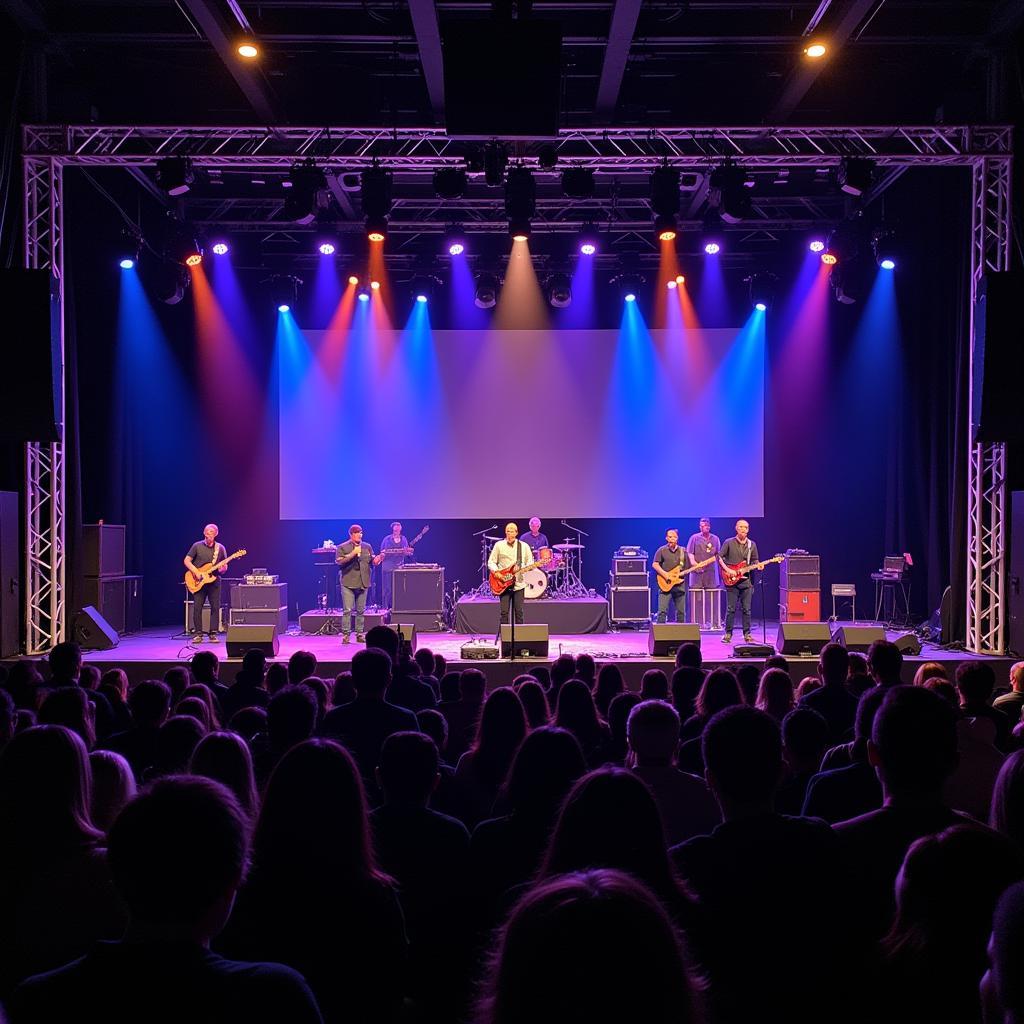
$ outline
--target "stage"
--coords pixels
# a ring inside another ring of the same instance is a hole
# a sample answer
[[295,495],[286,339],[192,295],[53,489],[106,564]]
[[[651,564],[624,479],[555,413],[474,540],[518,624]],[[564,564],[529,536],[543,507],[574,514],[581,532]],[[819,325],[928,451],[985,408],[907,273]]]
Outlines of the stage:
[[[644,671],[656,667],[671,671],[674,659],[652,657],[648,652],[648,630],[551,636],[548,659],[462,661],[461,647],[471,640],[494,640],[494,634],[417,633],[417,645],[443,654],[453,669],[476,667],[485,670],[490,687],[506,684],[531,665],[565,654],[591,653],[599,662],[612,661],[619,664],[629,689],[638,689]],[[192,646],[188,638],[170,626],[161,629],[147,629],[135,635],[122,637],[119,646],[109,651],[87,651],[84,660],[104,670],[114,667],[124,668],[133,684],[146,678],[158,678],[171,666],[186,662],[198,650],[214,650],[225,663],[221,673],[224,683],[232,682],[239,659],[228,659],[224,640]],[[279,661],[285,661],[297,650],[310,650],[318,657],[318,674],[328,679],[349,667],[352,657],[365,646],[354,642],[342,646],[340,636],[302,634],[294,627],[280,637]],[[918,665],[925,660],[936,660],[946,665],[951,677],[959,664],[981,656],[925,645],[920,657],[906,657],[904,663],[904,681],[910,682]],[[733,657],[733,649],[723,644],[719,634],[704,633],[700,639],[705,668],[764,660]],[[816,658],[788,657],[794,682],[813,672]],[[1013,658],[990,658],[997,674],[997,686],[1004,686]],[[775,646],[777,623],[769,623],[765,632],[766,643]],[[760,643],[761,629],[755,630],[755,637]],[[888,632],[890,640],[901,634]]]
[[[608,630],[608,603],[604,598],[537,599],[524,601],[524,617],[526,623],[548,623],[551,636],[604,633]],[[459,633],[472,634],[495,635],[499,626],[500,603],[497,598],[466,595],[458,600],[456,611],[456,628]]]

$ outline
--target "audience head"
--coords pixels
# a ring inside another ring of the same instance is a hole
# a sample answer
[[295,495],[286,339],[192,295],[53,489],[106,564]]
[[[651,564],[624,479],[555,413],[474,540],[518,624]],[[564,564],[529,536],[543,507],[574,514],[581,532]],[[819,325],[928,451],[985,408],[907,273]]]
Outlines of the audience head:
[[445,752],[448,740],[448,722],[442,713],[434,709],[423,709],[417,713],[417,721],[420,731],[432,739],[440,757]]
[[375,648],[387,653],[393,665],[398,665],[401,642],[398,632],[390,627],[381,625],[371,628],[366,635],[366,642],[367,648]]
[[182,694],[182,699],[193,698],[200,699],[208,709],[210,724],[214,727],[219,727],[219,722],[217,712],[217,702],[211,689],[205,684],[196,682],[190,685]]
[[483,702],[486,689],[486,677],[480,669],[463,669],[459,676],[460,699],[467,703],[478,704]]
[[833,642],[824,645],[819,653],[818,665],[820,677],[824,685],[841,686],[845,684],[849,671],[849,651],[841,644]]
[[[516,905],[500,933],[474,1024],[530,1024],[545,1020],[574,1020],[605,1024],[641,1021],[645,1024],[690,1024],[696,1020],[694,989],[677,933],[660,902],[642,883],[624,873],[610,870],[590,870],[547,879],[531,888]],[[622,941],[626,936],[643,936],[643,941]]]
[[900,686],[892,688],[885,696],[874,720],[868,753],[870,763],[875,766],[887,797],[897,794],[938,795],[945,781],[955,768],[958,760],[955,712],[937,695],[924,688]]
[[795,698],[797,702],[816,690],[821,689],[823,685],[822,681],[816,676],[805,676],[798,685],[795,692]]
[[50,692],[44,700],[39,711],[38,720],[40,724],[65,726],[78,734],[88,749],[92,748],[96,740],[94,709],[92,703],[84,690],[75,686],[63,686]]
[[611,700],[625,689],[623,677],[619,666],[613,663],[608,663],[601,666],[593,689],[595,702],[601,714],[607,715]]
[[781,669],[773,668],[765,671],[761,677],[755,702],[755,706],[780,722],[795,707],[795,698],[792,680],[788,672]]
[[916,671],[913,680],[913,685],[918,686],[924,685],[927,680],[933,678],[939,678],[944,680],[948,680],[948,675],[947,671],[941,663],[933,661],[929,661],[921,664]]
[[43,678],[35,661],[27,658],[21,658],[11,665],[3,685],[13,698],[16,708],[20,709],[35,710],[38,703],[38,694],[43,684]]
[[209,685],[218,682],[220,665],[218,655],[213,650],[200,650],[193,655],[190,663],[192,675],[196,681]]
[[696,713],[702,717],[709,717],[726,708],[744,703],[736,677],[728,669],[718,668],[709,673],[702,685],[696,700]]
[[640,695],[642,700],[656,700],[667,701],[669,697],[669,684],[667,676],[663,670],[655,668],[644,671],[641,682]]
[[578,740],[567,730],[551,726],[545,726],[534,730],[525,738],[516,753],[503,789],[504,800],[512,814],[547,821],[552,819],[573,783],[586,772],[586,764]]
[[1008,677],[1012,691],[1017,693],[1024,692],[1024,661],[1018,661],[1011,666]]
[[825,718],[816,711],[808,707],[796,707],[784,717],[781,727],[784,757],[793,772],[817,772],[829,740],[829,727]]
[[641,703],[641,699],[637,693],[629,692],[623,692],[614,697],[609,706],[608,723],[615,755],[621,760],[627,754],[627,725],[629,715],[634,707]]
[[251,706],[240,709],[233,714],[228,724],[228,728],[237,734],[248,744],[258,735],[266,731],[267,716],[266,709],[262,707]]
[[433,651],[429,648],[421,647],[414,653],[414,659],[419,667],[422,675],[434,675],[435,659]]
[[503,781],[516,750],[528,732],[524,709],[518,696],[510,687],[499,687],[489,693],[484,703],[475,739],[470,751],[473,757],[474,770],[484,779],[496,785]]
[[673,673],[670,686],[672,703],[683,722],[694,714],[696,698],[705,678],[703,670],[696,667],[683,665],[676,669]]
[[706,779],[726,816],[745,806],[760,806],[771,802],[780,781],[783,769],[782,741],[779,726],[768,714],[755,708],[735,706],[716,713],[706,725],[702,738],[702,746]]
[[394,733],[387,737],[382,745],[376,774],[378,782],[383,790],[386,803],[419,806],[426,806],[440,779],[438,748],[429,736],[419,732],[406,731]]
[[92,752],[89,759],[92,777],[91,817],[94,825],[102,831],[107,832],[122,809],[136,794],[136,784],[132,768],[124,757],[112,751],[98,750]]
[[316,655],[309,651],[297,650],[290,657],[287,664],[288,681],[292,684],[298,684],[316,672],[317,662]]
[[439,694],[441,702],[449,703],[458,702],[461,698],[461,689],[460,678],[462,673],[458,670],[445,672],[441,677],[439,683]]
[[529,671],[540,683],[547,693],[551,688],[551,676],[549,667],[546,665],[534,665]]
[[869,667],[866,655],[860,652],[852,651],[848,651],[849,663],[848,679],[854,676],[866,676],[870,674]]
[[355,654],[351,664],[353,684],[359,699],[381,699],[391,682],[392,670],[392,660],[382,649],[368,648]]
[[859,698],[854,723],[854,734],[855,742],[859,742],[865,745],[871,736],[875,717],[887,692],[882,687],[872,687],[864,692]]
[[189,776],[173,776],[157,781],[124,808],[109,832],[108,859],[114,883],[126,905],[133,922],[179,930],[190,938],[207,941],[218,933],[227,921],[235,894],[245,874],[248,860],[248,826],[246,815],[229,789],[213,780]]
[[332,693],[332,706],[341,706],[351,702],[356,698],[356,693],[352,678],[352,673],[348,669],[337,674],[335,678]]
[[0,752],[15,734],[17,723],[17,712],[13,698],[6,690],[0,688]]
[[547,725],[550,720],[550,710],[545,691],[538,681],[530,676],[518,687],[517,692],[522,703],[527,717],[528,726],[532,729]]
[[313,692],[304,685],[289,685],[278,692],[269,702],[267,710],[267,730],[270,746],[273,751],[280,753],[309,738],[313,733],[317,719],[317,703]]
[[960,695],[956,687],[947,679],[935,676],[926,679],[922,687],[935,693],[948,703],[958,713],[960,709]]
[[677,712],[671,705],[659,700],[648,700],[637,705],[631,710],[627,723],[627,735],[630,749],[633,753],[638,767],[656,766],[661,767],[671,765],[679,744],[680,719]]
[[79,670],[78,685],[84,689],[94,691],[98,689],[101,678],[101,673],[99,668],[95,666],[87,664],[83,664]]
[[50,651],[48,657],[48,663],[52,679],[55,685],[66,685],[77,682],[82,664],[82,651],[80,645],[72,641],[67,641],[56,644]]
[[175,716],[190,716],[200,723],[203,729],[203,733],[208,732],[212,725],[209,709],[203,700],[198,697],[188,697],[179,701],[175,709]]
[[957,689],[960,695],[962,706],[977,708],[988,704],[994,690],[996,679],[994,670],[988,662],[982,661],[962,662],[957,668],[955,677]]
[[887,687],[899,685],[903,659],[902,651],[892,642],[885,640],[876,640],[870,645],[867,655],[867,660],[870,672],[877,684]]
[[586,748],[600,739],[600,721],[589,686],[582,680],[573,679],[566,682],[558,691],[555,718],[555,725],[571,730]]
[[262,685],[267,670],[267,658],[265,652],[257,648],[248,649],[242,658],[241,671],[250,685]]
[[168,687],[170,691],[172,705],[176,703],[184,691],[193,681],[193,675],[190,667],[180,666],[175,666],[164,672],[163,681]]
[[765,659],[764,666],[764,670],[775,668],[782,669],[789,672],[789,663],[785,656],[781,654],[774,654]]
[[1020,1024],[1024,1019],[1024,975],[1019,968],[1024,960],[1024,882],[1018,881],[1007,888],[998,899],[993,917],[991,935],[988,945],[989,969],[982,979],[981,989],[986,1005],[992,1012],[984,1018],[1002,1024]]
[[[754,706],[762,673],[757,664],[748,662],[739,665],[733,670],[743,698],[743,703]],[[783,671],[780,669],[775,669],[767,668],[766,671]]]
[[588,653],[582,653],[576,656],[574,666],[574,677],[583,680],[592,688],[596,679],[597,669],[596,662],[592,655]]
[[154,754],[154,761],[150,771],[153,777],[176,774],[184,772],[195,748],[206,732],[199,720],[189,715],[175,715],[165,721],[157,733]]
[[1017,750],[1010,754],[1002,764],[993,791],[989,824],[995,829],[1017,843],[1020,848],[1024,851],[1024,750]]
[[434,653],[434,668],[432,673],[439,681],[447,671],[447,662],[445,656],[439,653]]
[[287,664],[279,662],[272,662],[267,667],[264,679],[264,685],[269,695],[272,696],[289,684],[289,670]]
[[331,705],[331,697],[333,685],[329,688],[328,684],[322,677],[313,675],[306,678],[301,684],[305,688],[311,693],[315,701],[317,714],[316,721],[317,726],[321,721]]
[[207,733],[197,745],[190,760],[189,770],[191,774],[215,780],[225,786],[231,791],[250,820],[254,818],[258,808],[258,803],[252,757],[248,746],[241,736],[229,731]]
[[123,669],[115,668],[103,673],[99,685],[99,689],[110,698],[114,696],[122,703],[128,700],[129,684],[127,675]]
[[677,669],[682,667],[701,668],[702,664],[702,653],[699,644],[688,642],[680,645],[676,652],[675,665]]
[[131,691],[128,698],[128,704],[136,728],[157,728],[167,719],[171,702],[171,689],[165,682],[158,680],[144,680],[136,685]]
[[570,654],[564,654],[556,658],[550,668],[551,689],[556,691],[565,683],[574,677],[575,669],[575,660]]

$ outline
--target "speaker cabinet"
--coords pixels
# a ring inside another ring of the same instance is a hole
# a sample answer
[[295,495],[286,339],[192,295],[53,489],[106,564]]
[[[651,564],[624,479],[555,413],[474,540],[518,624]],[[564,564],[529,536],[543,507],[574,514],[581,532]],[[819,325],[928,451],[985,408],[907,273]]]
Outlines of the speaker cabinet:
[[852,625],[841,627],[837,630],[832,639],[843,646],[849,651],[865,653],[873,642],[886,639],[885,630],[879,626],[860,626]]
[[286,606],[277,609],[269,608],[230,608],[229,613],[229,620],[231,625],[276,625],[279,633],[283,633],[287,630],[288,620]]
[[[211,630],[210,617],[210,607],[209,603],[204,603],[202,610],[202,633],[207,634],[214,632],[224,632],[225,626],[225,608],[223,603],[220,607],[216,627]],[[187,600],[184,604],[184,633],[191,635],[193,631],[193,600]]]
[[393,570],[392,609],[392,616],[399,612],[442,613],[444,606],[444,567],[428,568],[413,568],[401,567]]
[[979,282],[974,309],[973,364],[972,426],[974,442],[1024,442],[1024,420],[1018,408],[1017,386],[1024,372],[1024,333],[1019,315],[1020,296],[1024,290],[1024,275],[1017,271],[986,274]]
[[249,649],[257,649],[261,651],[268,657],[276,657],[279,650],[279,641],[276,624],[262,625],[232,625],[228,627],[226,643],[228,657],[237,658],[242,658]]
[[230,589],[230,608],[235,609],[270,609],[276,612],[280,607],[288,608],[288,583],[279,583],[277,584],[238,584]]
[[817,656],[822,648],[832,640],[828,624],[823,622],[780,622],[776,645],[777,652],[784,655]]
[[698,625],[683,623],[652,623],[648,639],[648,646],[649,654],[656,657],[670,657],[674,658],[679,647],[687,643],[700,644],[700,630]]
[[913,633],[907,633],[894,640],[895,645],[900,649],[904,656],[920,656],[922,649],[921,640]]
[[[547,657],[549,646],[549,628],[547,623],[532,624],[518,623],[515,626],[515,636],[514,649],[515,657]],[[501,625],[501,657],[511,657],[513,652],[512,633],[511,624],[506,623]]]
[[821,620],[820,595],[819,591],[799,591],[780,589],[779,608],[780,622],[798,622],[815,623]]
[[619,588],[613,587],[609,589],[610,605],[610,619],[615,622],[646,622],[650,620],[651,614],[651,591],[647,586],[640,588]]
[[83,572],[86,577],[99,577],[124,576],[126,569],[125,543],[126,529],[124,525],[110,524],[84,524],[82,528],[83,562]]
[[75,618],[72,630],[73,639],[80,645],[83,650],[111,650],[119,644],[119,637],[117,632],[93,606],[85,606]]
[[406,652],[410,654],[415,653],[417,646],[417,627],[415,623],[411,622],[397,622],[388,624],[390,628],[399,634],[400,638],[400,646],[404,646]]

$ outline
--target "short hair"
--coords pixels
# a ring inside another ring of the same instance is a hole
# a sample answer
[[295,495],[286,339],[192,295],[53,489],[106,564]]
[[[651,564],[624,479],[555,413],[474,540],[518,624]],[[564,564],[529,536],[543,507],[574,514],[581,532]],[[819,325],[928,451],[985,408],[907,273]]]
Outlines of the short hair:
[[65,641],[57,644],[49,651],[48,662],[52,676],[61,677],[71,677],[77,675],[82,663],[82,649],[78,643],[71,641]]
[[190,662],[192,674],[199,681],[215,680],[219,673],[219,658],[215,651],[203,650],[195,653]]
[[465,700],[482,700],[486,690],[486,677],[480,669],[471,668],[462,670],[459,677],[459,686],[461,698]]
[[939,696],[923,687],[897,686],[886,694],[874,719],[871,742],[877,753],[881,777],[888,790],[928,790],[940,787],[956,766],[958,745],[954,710]]
[[350,670],[345,670],[336,674],[331,694],[332,706],[340,706],[349,703],[354,699],[356,694],[352,678],[352,674]]
[[109,832],[108,857],[114,884],[135,920],[156,924],[201,922],[219,900],[229,895],[243,879],[248,863],[248,826],[246,816],[234,795],[225,786],[213,780],[190,776],[171,776],[158,781],[124,808]]
[[53,690],[46,696],[39,710],[38,717],[39,724],[59,725],[67,727],[79,735],[89,749],[93,746],[96,740],[94,714],[91,702],[85,690],[75,686],[64,686]]
[[1010,754],[1003,763],[999,771],[993,790],[989,824],[995,829],[1016,842],[1024,849],[1024,750],[1017,750]]
[[541,525],[541,520],[535,516],[530,518],[529,525],[532,527],[535,522],[538,526]]
[[875,717],[887,692],[884,688],[875,686],[864,691],[859,698],[854,720],[854,739],[867,739],[871,736]]
[[432,739],[439,753],[443,752],[447,745],[448,735],[448,725],[447,720],[442,713],[432,708],[417,711],[417,721],[420,731]]
[[868,665],[873,675],[888,684],[893,685],[899,682],[903,659],[902,651],[892,642],[885,640],[876,640],[870,645],[867,655]]
[[396,527],[401,528],[402,526],[401,522],[395,521],[390,524],[390,529],[394,530]]
[[171,700],[171,689],[164,681],[151,679],[140,682],[130,691],[127,702],[136,726],[152,726],[161,724],[169,711]]
[[444,672],[439,681],[439,696],[441,701],[446,702],[454,702],[459,700],[461,696],[460,680],[461,674],[459,670]]
[[362,533],[363,529],[361,525],[357,524],[352,524],[349,528],[349,535],[353,536],[357,533]]
[[814,758],[819,762],[828,745],[829,737],[829,724],[820,713],[809,707],[796,707],[783,718],[781,729],[784,749],[791,752],[796,757],[805,759]]
[[317,664],[317,659],[315,654],[309,651],[297,650],[290,657],[288,663],[288,677],[290,683],[297,684],[315,673]]
[[714,787],[717,792],[731,799],[746,802],[766,799],[774,793],[779,783],[782,761],[781,731],[775,721],[764,712],[747,706],[729,707],[715,714],[706,725],[702,738],[702,751],[707,773],[714,778]]
[[392,674],[392,660],[385,651],[374,648],[368,648],[356,653],[352,660],[351,667],[353,682],[357,695],[366,694],[375,695],[383,693],[390,683]]
[[676,654],[675,663],[677,668],[684,667],[700,668],[702,665],[702,653],[699,644],[690,642],[679,645]]
[[366,635],[366,649],[377,649],[386,653],[389,657],[393,666],[397,664],[400,652],[401,640],[397,631],[385,625],[379,625],[371,628]]
[[283,688],[269,700],[267,711],[267,733],[272,749],[282,751],[310,737],[315,729],[318,710],[317,701],[312,691],[304,685],[290,685]]
[[433,675],[435,665],[435,661],[433,651],[427,647],[421,647],[414,653],[413,657],[423,674],[429,675]]
[[173,666],[166,670],[163,676],[163,682],[169,687],[172,702],[176,701],[187,687],[193,680],[193,675],[189,666]]
[[844,646],[838,643],[832,642],[823,646],[819,653],[819,664],[823,681],[833,680],[838,683],[845,682],[849,668],[849,652]]
[[928,661],[920,664],[915,673],[913,680],[913,685],[921,686],[925,684],[928,679],[937,678],[948,680],[948,673],[945,667],[941,663],[934,661]]
[[239,735],[247,742],[251,742],[254,737],[266,730],[267,715],[265,707],[252,706],[239,709],[232,715],[228,723],[228,728]]
[[668,763],[679,745],[680,717],[673,706],[661,700],[645,700],[631,709],[627,721],[627,735],[630,747],[640,759],[650,759]]
[[204,535],[207,529],[213,529],[219,535],[219,526],[215,523],[212,522],[205,525],[203,529]]
[[669,534],[674,534],[678,537],[679,533],[678,529],[673,527],[666,530],[666,536]]
[[640,691],[641,697],[646,700],[669,700],[669,681],[664,671],[657,668],[646,670],[643,674]]
[[699,524],[706,522],[711,526],[712,521],[710,517],[706,516],[701,516],[699,519]]
[[94,690],[98,687],[101,676],[101,671],[97,666],[89,664],[83,664],[79,671],[79,684],[83,689]]
[[764,669],[777,668],[789,671],[789,663],[786,657],[781,654],[774,654],[765,659],[764,665]]
[[957,668],[955,676],[956,686],[965,703],[976,704],[986,703],[991,696],[995,686],[996,679],[994,670],[989,663],[982,661],[962,662]]
[[289,683],[289,679],[288,666],[280,662],[272,662],[267,667],[264,682],[267,691],[271,696]]
[[439,771],[439,758],[438,749],[433,739],[424,733],[412,731],[404,731],[391,734],[385,739],[380,751],[378,768],[379,778],[387,800],[418,802],[427,800],[434,787]]
[[261,680],[265,674],[267,663],[266,653],[262,650],[258,648],[251,648],[243,655],[241,667],[243,672],[250,676],[258,676]]

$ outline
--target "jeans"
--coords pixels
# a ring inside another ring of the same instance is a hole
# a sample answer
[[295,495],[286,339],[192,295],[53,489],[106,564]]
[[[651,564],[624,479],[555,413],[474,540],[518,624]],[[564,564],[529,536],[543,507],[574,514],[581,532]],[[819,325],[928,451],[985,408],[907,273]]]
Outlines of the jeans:
[[200,634],[204,632],[202,628],[202,615],[204,603],[208,600],[210,607],[209,632],[211,636],[219,631],[220,598],[221,586],[220,580],[219,579],[205,585],[193,596],[193,634]]
[[524,623],[524,609],[525,589],[515,589],[509,587],[500,596],[500,623],[509,623],[509,617],[510,605],[514,610],[516,624]]
[[350,617],[354,608],[355,630],[358,635],[364,633],[365,620],[364,615],[367,598],[367,590],[363,588],[351,588],[341,585],[343,609],[341,618],[343,635],[348,636],[351,631],[351,621]]
[[686,585],[675,585],[669,592],[664,592],[659,589],[657,622],[665,623],[667,619],[667,612],[670,602],[674,603],[675,609],[675,621],[680,623],[685,622]]
[[741,600],[742,616],[742,625],[744,637],[751,633],[751,609],[753,593],[753,584],[747,580],[727,589],[727,610],[725,628],[725,633],[731,635],[733,629],[737,602]]
[[382,607],[390,609],[392,607],[393,585],[393,569],[382,568],[382,595],[380,603]]

